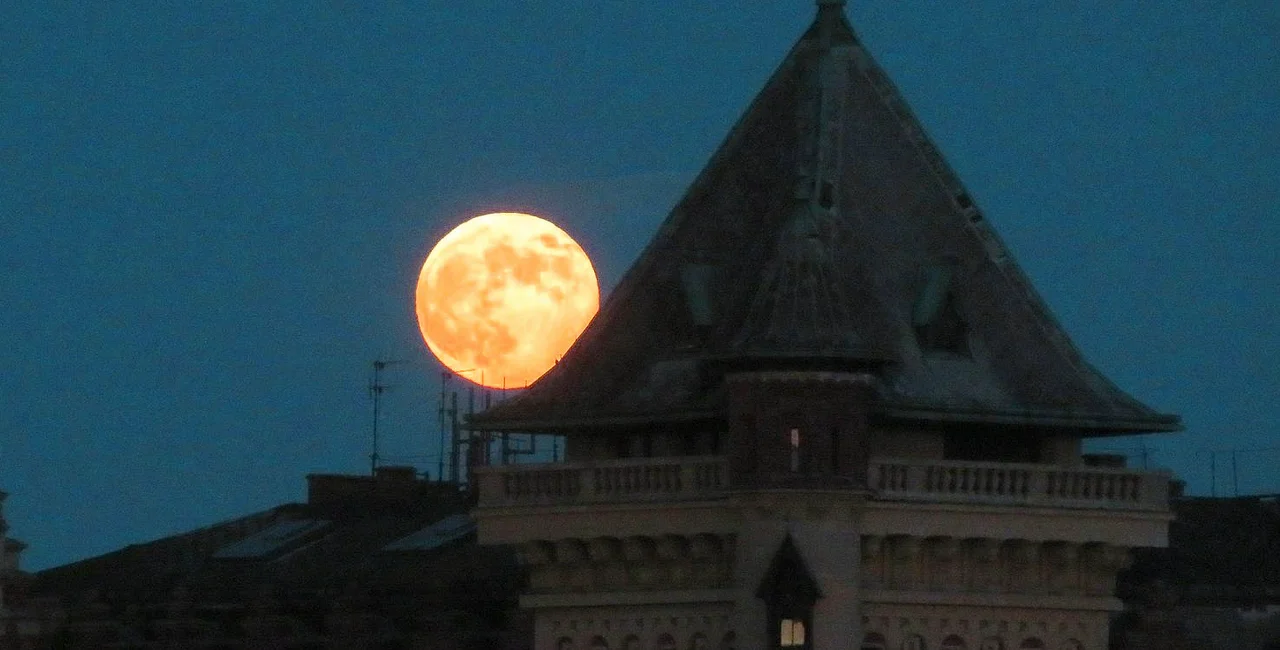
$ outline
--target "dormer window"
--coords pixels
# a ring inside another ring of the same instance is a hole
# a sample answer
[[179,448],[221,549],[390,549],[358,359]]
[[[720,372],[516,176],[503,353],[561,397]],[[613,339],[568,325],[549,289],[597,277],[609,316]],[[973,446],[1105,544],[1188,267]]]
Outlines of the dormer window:
[[816,582],[790,536],[786,535],[757,591],[757,596],[765,601],[767,608],[767,649],[772,650],[812,650],[812,628],[814,603],[821,597]]
[[925,284],[913,308],[912,322],[920,349],[925,352],[946,352],[966,357],[970,356],[967,325],[960,312],[953,285],[954,270],[949,266],[935,266],[927,269]]

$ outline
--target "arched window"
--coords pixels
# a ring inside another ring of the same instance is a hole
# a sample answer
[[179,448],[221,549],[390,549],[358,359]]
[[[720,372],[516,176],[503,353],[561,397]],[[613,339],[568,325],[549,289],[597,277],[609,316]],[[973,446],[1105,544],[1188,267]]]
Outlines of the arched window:
[[601,636],[595,636],[591,641],[590,646],[590,650],[609,650],[609,645],[606,639]]
[[902,641],[901,650],[927,650],[927,646],[923,637],[919,635],[909,635]]
[[872,632],[865,635],[861,645],[861,650],[887,650],[887,643],[885,637],[881,634]]
[[[1020,650],[1044,650],[1046,646],[1040,638],[1030,637],[1023,640],[1019,646]],[[1070,645],[1071,642],[1068,642],[1062,646],[1064,650],[1079,650],[1074,646]]]
[[707,638],[704,634],[696,633],[691,638],[688,646],[690,650],[710,650]]
[[575,647],[573,639],[569,637],[561,637],[557,642],[556,646],[557,650],[574,650]]
[[806,631],[804,621],[800,619],[792,618],[784,618],[780,620],[779,631],[779,647],[784,648],[804,648],[806,640]]
[[940,650],[966,650],[967,645],[963,638],[957,635],[950,635],[943,640],[940,646]]
[[624,638],[621,648],[624,650],[641,650],[641,641],[637,635],[629,635]]
[[659,638],[655,646],[655,650],[677,650],[677,645],[673,636],[669,634],[662,634]]

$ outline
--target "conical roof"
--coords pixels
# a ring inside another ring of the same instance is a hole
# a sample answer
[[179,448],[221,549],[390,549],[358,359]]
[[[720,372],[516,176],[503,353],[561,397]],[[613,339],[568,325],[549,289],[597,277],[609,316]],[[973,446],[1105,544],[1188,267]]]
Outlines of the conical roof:
[[474,417],[471,424],[481,429],[553,431],[666,421],[722,418],[725,401],[720,382],[726,370],[853,367],[874,369],[881,381],[875,407],[884,418],[914,421],[981,422],[1073,429],[1086,434],[1175,430],[1179,418],[1155,412],[1122,392],[1082,358],[877,64],[858,41],[838,2],[819,2],[818,15],[750,106],[587,328],[559,364],[520,395]]

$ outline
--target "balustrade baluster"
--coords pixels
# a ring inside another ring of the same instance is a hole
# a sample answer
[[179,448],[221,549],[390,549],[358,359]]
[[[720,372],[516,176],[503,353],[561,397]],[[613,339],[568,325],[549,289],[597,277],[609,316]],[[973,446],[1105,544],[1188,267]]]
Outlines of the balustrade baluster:
[[[926,500],[1029,503],[1075,507],[1122,507],[1163,508],[1167,502],[1167,479],[1157,475],[1089,467],[1062,467],[913,459],[901,461],[868,461],[866,483],[883,497]],[[639,459],[588,465],[488,468],[477,474],[481,505],[529,505],[568,502],[581,498],[591,502],[678,498],[719,497],[727,482],[726,460]]]

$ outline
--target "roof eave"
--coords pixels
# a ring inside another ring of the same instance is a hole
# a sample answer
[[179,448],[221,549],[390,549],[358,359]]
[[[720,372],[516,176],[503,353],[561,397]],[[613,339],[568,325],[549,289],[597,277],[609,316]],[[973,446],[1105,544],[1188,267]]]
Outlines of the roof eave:
[[1149,416],[1121,416],[1097,413],[1026,409],[967,409],[949,405],[936,405],[881,403],[874,411],[886,420],[907,422],[972,423],[1008,426],[1031,426],[1048,428],[1077,430],[1087,437],[1100,437],[1150,433],[1164,433],[1182,431],[1183,425],[1179,416],[1167,414],[1153,414]]

